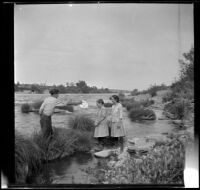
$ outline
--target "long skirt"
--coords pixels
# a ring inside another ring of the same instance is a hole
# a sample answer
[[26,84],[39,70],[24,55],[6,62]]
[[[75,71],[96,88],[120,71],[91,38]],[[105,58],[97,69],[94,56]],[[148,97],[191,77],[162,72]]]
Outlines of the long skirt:
[[111,132],[110,136],[113,137],[124,137],[126,134],[124,126],[122,122],[112,122],[111,125]]
[[43,136],[46,138],[50,137],[53,133],[52,125],[51,116],[47,116],[42,114],[40,117],[40,121],[41,129]]
[[95,126],[94,137],[104,137],[109,136],[109,132],[107,124],[104,122],[103,123],[99,125],[96,127]]

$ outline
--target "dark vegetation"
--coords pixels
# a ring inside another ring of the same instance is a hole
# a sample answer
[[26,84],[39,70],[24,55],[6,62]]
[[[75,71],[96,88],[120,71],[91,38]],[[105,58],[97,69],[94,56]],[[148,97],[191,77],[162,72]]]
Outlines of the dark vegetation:
[[95,86],[91,86],[93,87],[88,86],[86,82],[81,80],[82,81],[80,81],[76,83],[68,83],[68,82],[64,85],[57,85],[47,86],[44,84],[20,84],[19,82],[15,84],[15,91],[20,91],[29,90],[30,92],[42,94],[45,90],[48,90],[52,88],[56,88],[58,89],[60,93],[112,93],[113,91],[107,88],[98,88]]

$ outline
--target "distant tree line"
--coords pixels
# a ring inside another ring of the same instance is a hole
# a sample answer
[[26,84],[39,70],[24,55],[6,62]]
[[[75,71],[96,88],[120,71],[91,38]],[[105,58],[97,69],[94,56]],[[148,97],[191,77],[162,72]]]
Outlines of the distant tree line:
[[15,91],[21,91],[28,90],[32,92],[38,93],[42,93],[46,90],[48,90],[52,88],[57,88],[60,92],[61,93],[112,93],[113,91],[107,88],[98,88],[95,86],[91,86],[93,87],[88,86],[86,82],[82,80],[81,80],[76,83],[70,82],[72,83],[67,82],[66,85],[57,85],[47,86],[44,84],[21,84],[18,82],[14,85]]

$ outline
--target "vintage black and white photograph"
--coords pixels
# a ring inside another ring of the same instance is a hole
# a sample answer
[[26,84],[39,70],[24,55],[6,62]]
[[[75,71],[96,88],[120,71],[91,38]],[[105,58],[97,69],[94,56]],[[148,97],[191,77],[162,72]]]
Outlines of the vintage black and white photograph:
[[[131,185],[145,184],[150,185],[197,185],[198,173],[193,164],[197,159],[194,154],[194,70],[194,29],[193,4],[128,3],[65,3],[61,4],[14,4],[14,41],[15,137],[15,183],[25,185],[82,184],[108,185],[106,184]],[[186,171],[186,166],[192,167]],[[190,180],[185,180],[189,174]],[[186,162],[192,158],[193,162]]]

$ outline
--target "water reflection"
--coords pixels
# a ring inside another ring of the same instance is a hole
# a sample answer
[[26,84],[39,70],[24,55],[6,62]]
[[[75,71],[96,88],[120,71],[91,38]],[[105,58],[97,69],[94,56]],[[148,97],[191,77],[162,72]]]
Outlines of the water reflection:
[[45,164],[45,166],[43,169],[43,174],[40,176],[46,184],[51,183],[61,183],[65,184],[74,183],[86,183],[88,179],[87,178],[87,174],[82,170],[88,166],[92,167],[97,162],[91,153],[84,153],[78,152],[73,155],[62,159],[57,161],[55,161]]
[[91,153],[84,153],[84,154],[80,152],[76,152],[74,155],[75,159],[76,162],[81,165],[86,164],[91,161],[92,161],[93,157]]

